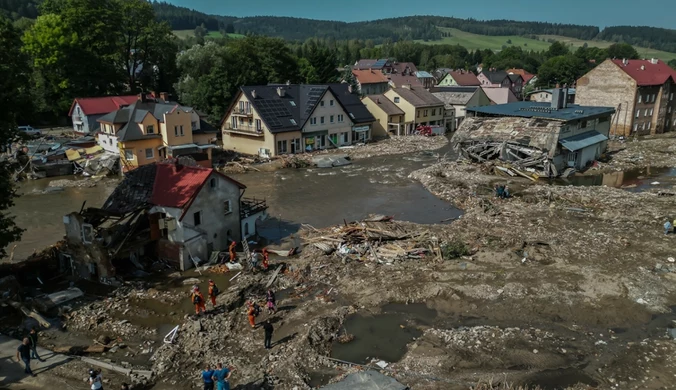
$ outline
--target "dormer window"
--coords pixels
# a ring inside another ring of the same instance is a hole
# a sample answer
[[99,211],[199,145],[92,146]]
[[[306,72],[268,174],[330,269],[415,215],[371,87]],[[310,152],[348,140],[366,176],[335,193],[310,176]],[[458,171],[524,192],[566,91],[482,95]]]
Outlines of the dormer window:
[[290,101],[290,105],[294,107],[296,107],[296,103],[294,101]]
[[149,134],[154,134],[154,126],[152,125],[148,125],[146,129],[146,133]]

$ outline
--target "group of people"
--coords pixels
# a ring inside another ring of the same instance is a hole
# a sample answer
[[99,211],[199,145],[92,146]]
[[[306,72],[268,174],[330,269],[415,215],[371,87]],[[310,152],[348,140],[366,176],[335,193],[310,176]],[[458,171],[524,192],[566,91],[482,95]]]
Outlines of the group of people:
[[30,331],[26,337],[22,341],[22,342],[17,349],[16,355],[17,361],[24,363],[25,367],[24,373],[32,376],[36,376],[33,372],[30,366],[31,364],[31,360],[37,360],[41,362],[45,361],[38,355],[37,348],[38,338],[39,336],[36,328],[32,327]]
[[[191,301],[194,305],[196,314],[199,315],[201,311],[202,313],[206,313],[206,309],[205,300],[203,295],[200,290],[198,285],[193,285],[191,293]],[[220,291],[213,280],[209,280],[208,291],[208,296],[214,309],[216,306],[216,297],[220,292]]]
[[495,193],[497,197],[501,199],[505,199],[510,197],[510,191],[508,185],[500,185],[496,184],[494,188]]
[[[255,249],[251,252],[249,260],[253,271],[257,271],[259,268],[259,261],[262,270],[267,271],[269,267],[269,252],[267,248],[263,248],[262,250]],[[232,241],[229,247],[229,262],[233,263],[237,262],[237,258],[236,249],[237,243],[234,241]]]
[[[252,299],[247,302],[247,315],[249,323],[252,329],[256,328],[255,318],[260,314],[261,310],[259,305]],[[268,289],[266,293],[266,305],[269,315],[275,314],[277,310],[276,305],[276,296],[272,289]]]
[[201,375],[204,383],[204,390],[214,390],[214,385],[216,385],[216,390],[229,390],[230,388],[228,380],[231,376],[232,372],[234,368],[223,367],[223,363],[218,363],[215,370],[213,369],[207,364]]

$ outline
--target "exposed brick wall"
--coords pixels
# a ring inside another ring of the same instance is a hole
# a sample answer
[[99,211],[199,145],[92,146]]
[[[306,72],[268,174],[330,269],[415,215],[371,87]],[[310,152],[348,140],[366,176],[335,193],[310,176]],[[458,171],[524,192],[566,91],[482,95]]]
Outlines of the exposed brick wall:
[[180,256],[182,248],[181,245],[171,242],[165,239],[159,239],[157,245],[157,250],[159,259],[169,261],[173,265],[174,265],[178,268],[180,264]]
[[612,118],[610,135],[630,136],[635,112],[636,82],[609,59],[602,63],[579,79],[576,86],[576,104],[587,106],[600,106],[621,108]]

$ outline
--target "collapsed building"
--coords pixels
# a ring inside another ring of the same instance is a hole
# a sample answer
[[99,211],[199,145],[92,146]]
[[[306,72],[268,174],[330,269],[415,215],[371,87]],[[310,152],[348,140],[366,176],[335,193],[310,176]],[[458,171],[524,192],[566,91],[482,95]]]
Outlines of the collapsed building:
[[561,89],[554,89],[552,103],[521,102],[499,105],[467,108],[468,117],[457,130],[451,141],[455,148],[463,157],[476,162],[483,162],[494,159],[499,159],[518,169],[523,169],[547,177],[556,177],[567,171],[582,170],[600,157],[606,151],[612,115],[616,112],[613,107],[591,107],[567,104],[566,92]]
[[213,169],[196,166],[186,166],[177,161],[150,164],[129,172],[100,208],[84,208],[64,216],[67,246],[60,252],[61,264],[75,275],[105,281],[120,272],[146,269],[147,260],[181,270],[185,270],[210,259],[228,248],[231,241],[239,241],[256,234],[256,222],[267,217],[267,206],[264,200],[243,198],[246,186]]

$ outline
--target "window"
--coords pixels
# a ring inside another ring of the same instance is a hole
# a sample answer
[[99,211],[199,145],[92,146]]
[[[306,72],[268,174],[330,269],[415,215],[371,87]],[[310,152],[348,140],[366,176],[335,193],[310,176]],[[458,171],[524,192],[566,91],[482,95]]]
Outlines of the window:
[[321,101],[320,104],[321,107],[324,107],[325,105],[324,101]]
[[671,93],[670,95],[670,99],[668,100],[672,101],[674,97],[674,93]]
[[648,116],[648,114],[649,110],[647,109],[645,109],[644,114],[644,116]]
[[670,105],[667,110],[669,114],[670,112],[671,114],[672,109]]
[[436,116],[437,109],[436,111],[436,109],[432,109],[432,116]]
[[420,111],[416,111],[416,117],[419,118],[420,116]]
[[295,101],[290,101],[290,105],[293,107],[296,107],[296,105]]
[[192,130],[197,130],[198,128],[198,122],[193,122],[195,121],[191,122],[191,126]]
[[636,118],[639,118],[640,114],[640,109],[636,111]]
[[581,128],[586,128],[588,125],[588,121],[584,120],[586,121],[582,121],[581,124]]
[[323,124],[325,123],[325,118],[323,115],[320,119],[320,123]]
[[638,124],[635,124],[634,127],[634,132],[638,131]]
[[429,110],[424,110],[424,117],[427,117],[429,112]]
[[642,95],[639,94],[638,97],[638,103],[642,103]]
[[647,130],[650,130],[651,126],[651,122],[648,122],[647,125]]
[[224,200],[224,215],[230,214],[232,211],[231,202],[230,200],[226,200],[225,202]]
[[132,150],[125,150],[124,153],[125,160],[134,160],[134,155]]
[[398,97],[394,97],[394,103],[400,103],[400,98]]
[[[176,138],[179,134],[179,131],[178,126],[175,126],[174,128],[175,132],[175,133]],[[236,126],[233,126],[233,128],[236,128]],[[233,119],[235,119],[234,117]]]
[[237,129],[237,124],[238,122],[236,117],[231,117],[231,125],[232,129]]
[[110,139],[107,141],[109,141],[109,145],[111,145],[112,147],[113,141],[112,143],[112,138],[108,138]]
[[261,131],[262,129],[262,123],[260,119],[256,119],[255,122],[255,127],[257,131]]
[[295,119],[291,118],[290,120],[291,124],[296,125],[297,125],[297,121],[296,123]]
[[211,178],[209,182],[210,186],[210,188],[217,188],[218,183],[216,178]]
[[201,225],[202,219],[201,211],[200,211],[193,213],[194,222],[194,226],[198,226]]
[[651,108],[650,110],[650,114],[652,117],[653,113],[653,108]]
[[652,102],[655,102],[656,98],[656,96],[654,93],[652,96]]
[[146,159],[153,159],[154,157],[154,150],[152,148],[149,148],[145,149],[145,155]]
[[341,141],[344,145],[345,144],[349,143],[349,134],[348,132],[345,132],[341,133]]
[[344,116],[343,114],[339,114],[337,117],[338,122],[341,123],[344,121]]
[[154,126],[152,125],[148,125],[146,129],[146,133],[149,134],[153,134],[154,132]]
[[279,140],[281,141],[277,141],[277,153],[279,154],[283,154],[288,153],[287,146],[287,141],[285,140]]
[[329,104],[330,106],[334,106],[334,100],[330,100]]
[[243,113],[245,108],[244,103],[245,103],[244,101],[240,101],[239,104],[239,108],[240,114],[242,111]]
[[244,235],[247,236],[249,235],[249,223],[247,223],[249,222],[245,223],[244,230]]
[[312,117],[310,120],[310,124],[312,125],[316,125],[317,123],[317,119],[316,117]]
[[330,123],[334,123],[334,115],[331,115],[330,118]]
[[183,125],[181,125],[179,126],[180,130],[180,136],[184,136],[184,132]]
[[670,121],[668,118],[666,122],[666,127],[669,127],[670,123]]

